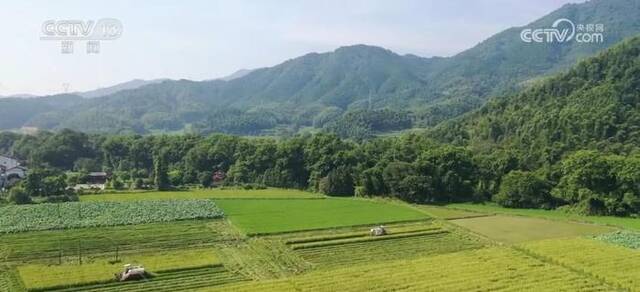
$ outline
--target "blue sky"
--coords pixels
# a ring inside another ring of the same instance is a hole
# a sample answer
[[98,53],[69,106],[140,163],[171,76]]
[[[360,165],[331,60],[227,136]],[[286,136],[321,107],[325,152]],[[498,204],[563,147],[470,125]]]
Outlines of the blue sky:
[[[327,52],[341,46],[363,43],[387,48],[401,54],[409,53],[424,56],[450,56],[469,48],[488,37],[509,27],[525,25],[567,3],[584,2],[580,0],[432,0],[347,1],[343,0],[313,1],[277,0],[181,1],[142,0],[134,1],[80,1],[15,1],[0,5],[0,25],[3,29],[3,38],[0,48],[0,95],[30,93],[42,95],[63,92],[65,87],[70,91],[83,91],[107,86],[137,78],[142,79],[166,78],[200,80],[221,77],[243,68],[255,68],[275,65],[285,60],[311,52]],[[99,54],[87,55],[84,42],[75,42],[73,54],[61,54],[60,42],[40,40],[43,22],[47,20],[96,20],[103,18],[117,18],[124,26],[124,33],[118,40],[101,42]]]

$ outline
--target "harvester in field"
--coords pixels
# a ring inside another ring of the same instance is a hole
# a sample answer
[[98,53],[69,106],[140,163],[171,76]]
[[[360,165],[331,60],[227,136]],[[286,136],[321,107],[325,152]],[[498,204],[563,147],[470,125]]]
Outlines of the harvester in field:
[[386,228],[382,225],[371,229],[370,231],[370,235],[373,236],[382,236],[387,234]]
[[136,266],[130,264],[124,265],[124,268],[122,272],[114,274],[117,281],[139,280],[142,279],[146,278],[146,272],[144,267],[142,266]]

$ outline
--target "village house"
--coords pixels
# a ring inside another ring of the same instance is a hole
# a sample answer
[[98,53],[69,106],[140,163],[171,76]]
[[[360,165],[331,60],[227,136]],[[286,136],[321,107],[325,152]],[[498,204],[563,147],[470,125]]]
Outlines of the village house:
[[108,181],[109,177],[108,173],[104,172],[90,172],[87,177],[87,182],[83,184],[78,184],[73,187],[74,190],[84,190],[93,189],[104,190]]
[[0,190],[14,184],[17,181],[26,177],[27,168],[23,167],[18,160],[9,156],[5,155],[0,155]]

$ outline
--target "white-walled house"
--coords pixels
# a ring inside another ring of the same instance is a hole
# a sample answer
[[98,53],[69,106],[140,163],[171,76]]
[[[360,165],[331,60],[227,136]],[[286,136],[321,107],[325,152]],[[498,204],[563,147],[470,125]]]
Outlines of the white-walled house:
[[4,168],[6,170],[11,169],[20,165],[19,161],[18,160],[8,156],[2,155],[0,155],[0,167]]
[[18,160],[8,156],[4,155],[0,155],[0,189],[10,185],[23,178],[26,177],[27,170],[25,167],[21,166]]

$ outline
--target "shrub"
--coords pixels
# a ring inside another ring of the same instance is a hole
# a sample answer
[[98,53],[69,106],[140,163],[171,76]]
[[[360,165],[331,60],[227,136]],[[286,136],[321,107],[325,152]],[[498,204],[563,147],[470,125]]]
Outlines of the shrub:
[[14,203],[17,204],[28,204],[32,203],[31,197],[30,197],[24,189],[24,188],[16,186],[11,189],[9,196],[9,201]]

